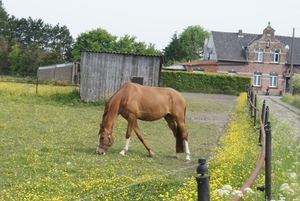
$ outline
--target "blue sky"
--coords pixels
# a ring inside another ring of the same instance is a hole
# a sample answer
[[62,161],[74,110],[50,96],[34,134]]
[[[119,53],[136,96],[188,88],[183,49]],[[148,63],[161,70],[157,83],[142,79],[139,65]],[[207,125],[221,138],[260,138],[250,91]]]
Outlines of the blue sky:
[[193,25],[200,25],[206,30],[230,32],[237,32],[240,28],[246,33],[253,33],[260,34],[270,21],[272,28],[276,30],[275,35],[292,36],[293,28],[295,28],[295,36],[300,37],[300,1],[296,0],[288,0],[284,1],[274,0],[254,0],[250,1],[236,0],[212,0],[208,1],[198,0],[187,0],[183,1],[177,0],[89,0],[82,1],[66,0],[53,0],[49,1],[41,0],[1,0],[7,13],[18,18],[25,18],[42,19],[44,23],[54,25],[58,24],[67,26],[74,39],[80,34],[97,28],[101,28],[106,30],[113,35],[120,37],[126,34],[137,37],[136,41],[143,41],[147,43],[155,44],[156,49],[162,50],[169,44],[174,33],[181,34],[186,27]]

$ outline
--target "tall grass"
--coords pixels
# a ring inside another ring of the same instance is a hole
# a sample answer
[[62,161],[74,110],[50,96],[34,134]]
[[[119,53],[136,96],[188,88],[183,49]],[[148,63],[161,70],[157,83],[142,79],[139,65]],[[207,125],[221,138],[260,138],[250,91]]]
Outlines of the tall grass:
[[281,99],[283,101],[300,109],[300,95],[293,95],[289,93],[286,93],[286,95],[285,93]]

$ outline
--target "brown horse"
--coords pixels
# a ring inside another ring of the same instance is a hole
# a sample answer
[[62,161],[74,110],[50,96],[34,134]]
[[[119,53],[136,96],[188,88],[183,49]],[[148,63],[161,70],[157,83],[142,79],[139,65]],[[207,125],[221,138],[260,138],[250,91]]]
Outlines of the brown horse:
[[100,126],[98,141],[98,145],[96,151],[99,155],[104,155],[108,148],[113,144],[114,140],[112,132],[115,122],[119,114],[128,121],[126,136],[125,147],[119,154],[124,155],[126,151],[128,151],[130,137],[133,129],[140,140],[148,151],[151,158],[155,155],[152,151],[150,147],[145,141],[141,133],[137,123],[137,119],[145,121],[154,121],[163,118],[167,121],[169,127],[173,132],[176,139],[176,152],[174,157],[178,159],[178,153],[186,152],[186,162],[190,161],[190,153],[188,145],[188,134],[185,127],[185,119],[186,105],[185,100],[181,94],[175,90],[170,88],[153,87],[145,86],[129,82],[127,82],[107,101]]

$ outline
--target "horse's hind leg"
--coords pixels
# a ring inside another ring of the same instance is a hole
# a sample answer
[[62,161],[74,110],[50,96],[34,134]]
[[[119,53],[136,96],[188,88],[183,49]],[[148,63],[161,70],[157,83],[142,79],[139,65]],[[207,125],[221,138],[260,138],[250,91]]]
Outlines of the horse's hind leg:
[[154,157],[155,155],[155,154],[151,149],[151,148],[145,141],[142,135],[141,134],[140,128],[139,127],[137,123],[137,121],[135,121],[135,123],[133,127],[134,130],[139,139],[143,144],[147,150],[148,150],[149,154],[150,157]]
[[[169,114],[164,117],[166,121],[167,122],[169,127],[172,131],[175,138],[176,138],[177,129],[176,124],[172,115]],[[174,156],[173,157],[177,159],[179,158],[178,153],[175,152]]]
[[180,121],[182,122],[177,122],[178,128],[179,129],[180,129],[182,136],[184,140],[185,151],[186,155],[185,161],[188,162],[190,162],[191,158],[190,160],[190,152],[188,144],[188,134],[186,130],[184,121]]

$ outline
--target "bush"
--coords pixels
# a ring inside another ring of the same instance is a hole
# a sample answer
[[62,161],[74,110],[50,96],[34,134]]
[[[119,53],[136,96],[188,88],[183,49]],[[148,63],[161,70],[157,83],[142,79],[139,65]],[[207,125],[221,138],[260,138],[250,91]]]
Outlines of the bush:
[[251,78],[247,77],[228,75],[213,74],[203,73],[195,73],[175,71],[162,71],[161,75],[162,79],[162,86],[166,87],[170,87],[182,92],[202,93],[213,94],[222,94],[237,95],[240,93],[245,91],[245,85],[251,85]]

